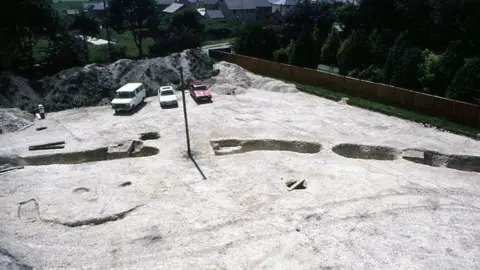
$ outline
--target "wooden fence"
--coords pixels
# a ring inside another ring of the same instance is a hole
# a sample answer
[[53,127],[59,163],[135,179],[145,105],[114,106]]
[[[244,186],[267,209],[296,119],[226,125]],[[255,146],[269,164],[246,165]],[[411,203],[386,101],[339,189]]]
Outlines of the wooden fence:
[[383,84],[375,83],[344,76],[337,75],[306,68],[278,63],[226,52],[217,50],[209,50],[209,56],[216,60],[234,63],[252,72],[283,79],[298,82],[303,84],[318,85],[344,92],[348,94],[411,110],[440,118],[446,119],[450,121],[475,127],[480,127],[480,106],[473,104],[458,101]]

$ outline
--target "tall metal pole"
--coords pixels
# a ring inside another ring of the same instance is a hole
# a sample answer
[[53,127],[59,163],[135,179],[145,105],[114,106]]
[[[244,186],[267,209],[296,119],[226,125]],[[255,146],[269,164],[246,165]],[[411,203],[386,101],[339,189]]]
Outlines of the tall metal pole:
[[109,59],[112,60],[111,53],[112,52],[111,48],[110,35],[108,22],[108,18],[107,5],[106,0],[103,0],[104,10],[104,22],[107,34],[108,54]]
[[188,123],[186,106],[185,95],[184,85],[183,76],[183,67],[180,67],[180,73],[181,87],[182,95],[183,107],[185,123],[186,134],[187,148],[187,152],[189,157],[191,157],[191,150],[190,145],[189,132]]

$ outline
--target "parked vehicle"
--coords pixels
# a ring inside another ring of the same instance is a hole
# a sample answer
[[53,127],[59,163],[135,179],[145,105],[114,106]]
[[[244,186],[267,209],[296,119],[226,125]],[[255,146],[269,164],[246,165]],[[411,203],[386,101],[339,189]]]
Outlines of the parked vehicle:
[[115,98],[111,101],[112,107],[116,113],[120,111],[129,111],[133,109],[139,105],[139,104],[143,103],[146,97],[146,89],[142,83],[128,83],[117,90]]
[[190,82],[189,85],[189,90],[190,94],[194,100],[198,102],[203,101],[211,101],[212,97],[212,96],[211,92],[207,89],[206,85],[200,82]]
[[161,108],[162,107],[163,108],[167,106],[178,106],[178,101],[177,96],[172,86],[161,86],[158,91],[158,96]]

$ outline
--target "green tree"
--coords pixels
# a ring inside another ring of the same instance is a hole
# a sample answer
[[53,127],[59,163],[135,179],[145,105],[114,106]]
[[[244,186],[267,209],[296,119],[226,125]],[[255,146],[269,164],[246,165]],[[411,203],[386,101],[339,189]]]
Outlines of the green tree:
[[341,45],[337,55],[338,62],[339,66],[339,70],[341,74],[348,74],[348,71],[358,68],[362,69],[369,65],[370,60],[371,62],[370,51],[370,43],[364,30],[359,30],[354,30]]
[[347,3],[342,5],[335,10],[336,20],[339,24],[343,26],[343,31],[346,33],[350,33],[356,26],[357,28],[359,17],[358,8],[356,4],[351,3]]
[[395,30],[402,26],[397,21],[396,10],[396,6],[398,2],[395,0],[361,0],[358,7],[358,21],[360,25],[363,25],[369,30],[384,28],[389,28]]
[[[314,49],[312,50],[313,54],[311,57],[313,60],[313,64],[317,64],[321,62],[321,49],[323,45],[327,39],[330,31],[331,31],[332,27],[332,23],[328,18],[321,17],[321,19],[319,18],[313,28],[312,34],[313,46]],[[326,11],[328,15],[328,13],[330,12]]]
[[373,64],[379,66],[383,66],[387,60],[389,49],[393,44],[395,38],[392,31],[389,29],[374,29],[370,35],[369,39],[371,43],[371,59]]
[[190,29],[198,33],[198,34],[202,34],[203,33],[205,29],[205,25],[201,23],[200,18],[200,16],[197,11],[193,10],[189,10],[175,14],[174,15],[169,23],[171,29],[172,28],[177,26],[178,27],[184,27],[188,29]]
[[374,65],[371,65],[366,69],[362,71],[358,74],[357,78],[364,80],[373,82],[382,83],[384,80],[384,76],[383,71],[384,70],[379,67]]
[[295,42],[295,46],[294,55],[292,60],[292,64],[295,65],[304,67],[315,68],[318,63],[315,60],[313,56],[314,48],[315,44],[312,36],[306,33],[302,32],[297,38]]
[[293,60],[295,51],[295,41],[293,40],[291,40],[289,44],[286,48],[282,48],[275,51],[274,54],[273,58],[274,60],[275,61],[286,64],[291,64]]
[[435,70],[434,71],[435,74],[434,79],[431,83],[431,91],[435,94],[441,96],[445,96],[445,92],[447,88],[451,83],[456,73],[464,64],[465,55],[462,43],[460,41],[457,41],[450,43],[445,52],[442,53],[439,60]]
[[69,29],[74,31],[78,31],[79,34],[85,36],[90,36],[94,37],[100,34],[100,30],[99,23],[93,18],[84,13],[80,13],[82,14],[77,15],[72,22],[69,27]]
[[48,50],[48,56],[46,60],[47,66],[50,73],[54,73],[62,70],[77,66],[82,66],[88,63],[88,49],[87,42],[83,39],[81,39],[76,36],[79,33],[73,32],[69,33],[67,32],[63,32],[59,34],[52,40]]
[[55,12],[51,7],[49,1],[45,0],[18,0],[14,1],[9,1],[7,5],[0,9],[1,41],[5,47],[4,49],[8,49],[7,56],[3,58],[11,63],[2,64],[18,70],[25,70],[25,68],[33,68],[36,62],[34,56],[36,44],[43,38],[45,38],[54,26],[54,20]]
[[409,89],[419,89],[421,84],[419,79],[420,77],[420,66],[423,62],[422,51],[418,48],[409,48],[405,49],[404,53],[397,65],[395,67],[393,75],[390,81],[390,84],[396,86]]
[[134,42],[138,49],[138,56],[143,57],[143,43],[145,36],[145,34],[152,24],[157,22],[155,1],[151,0],[109,0],[108,15],[110,23],[113,29],[120,33],[122,33],[127,31],[131,33]]
[[449,98],[455,99],[467,102],[475,103],[480,105],[480,56],[472,59],[467,60],[463,66],[459,69],[454,78],[452,82],[448,88],[445,95]]
[[258,58],[269,60],[273,59],[273,53],[279,46],[276,36],[275,32],[271,28],[265,27],[261,24],[256,22],[251,22],[253,23],[248,23],[240,29],[238,38],[234,41],[233,48],[236,53]]
[[410,44],[407,38],[407,33],[401,33],[395,40],[394,46],[393,47],[389,49],[388,56],[384,66],[384,78],[386,83],[390,82],[393,75],[396,67],[399,63],[401,59],[404,54],[406,48],[410,46]]
[[431,51],[427,49],[426,49],[422,52],[422,56],[424,60],[420,67],[420,82],[424,90],[427,90],[429,93],[431,88],[433,88],[437,73],[440,60],[440,56],[435,54]]
[[326,41],[323,45],[321,49],[321,57],[322,63],[329,65],[336,65],[337,63],[337,54],[341,44],[341,42],[340,38],[336,29],[332,27],[332,28],[328,36]]
[[203,39],[204,25],[201,23],[196,11],[187,11],[176,14],[168,21],[166,26],[161,26],[154,31],[155,42],[149,49],[151,54],[159,56],[164,56],[171,53],[180,52],[186,49],[200,47]]

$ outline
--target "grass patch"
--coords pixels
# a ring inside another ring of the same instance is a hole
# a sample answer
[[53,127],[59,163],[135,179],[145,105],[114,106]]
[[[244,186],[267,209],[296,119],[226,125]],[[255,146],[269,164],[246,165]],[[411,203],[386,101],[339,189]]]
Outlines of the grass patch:
[[421,113],[373,101],[353,96],[340,92],[332,90],[319,86],[299,84],[294,82],[289,82],[295,84],[300,91],[305,92],[329,99],[337,101],[341,100],[343,98],[348,98],[347,104],[358,107],[401,118],[434,127],[457,134],[475,138],[480,132],[480,128],[476,128],[455,123],[448,120],[426,115]]
[[[129,58],[133,58],[138,57],[138,49],[136,45],[130,32],[125,32],[122,34],[118,34],[112,31],[112,33],[111,37],[114,42],[120,45],[125,46],[126,46],[126,56]],[[142,43],[142,47],[143,53],[144,55],[148,55],[148,50],[149,48],[154,42],[152,38],[145,38]]]

